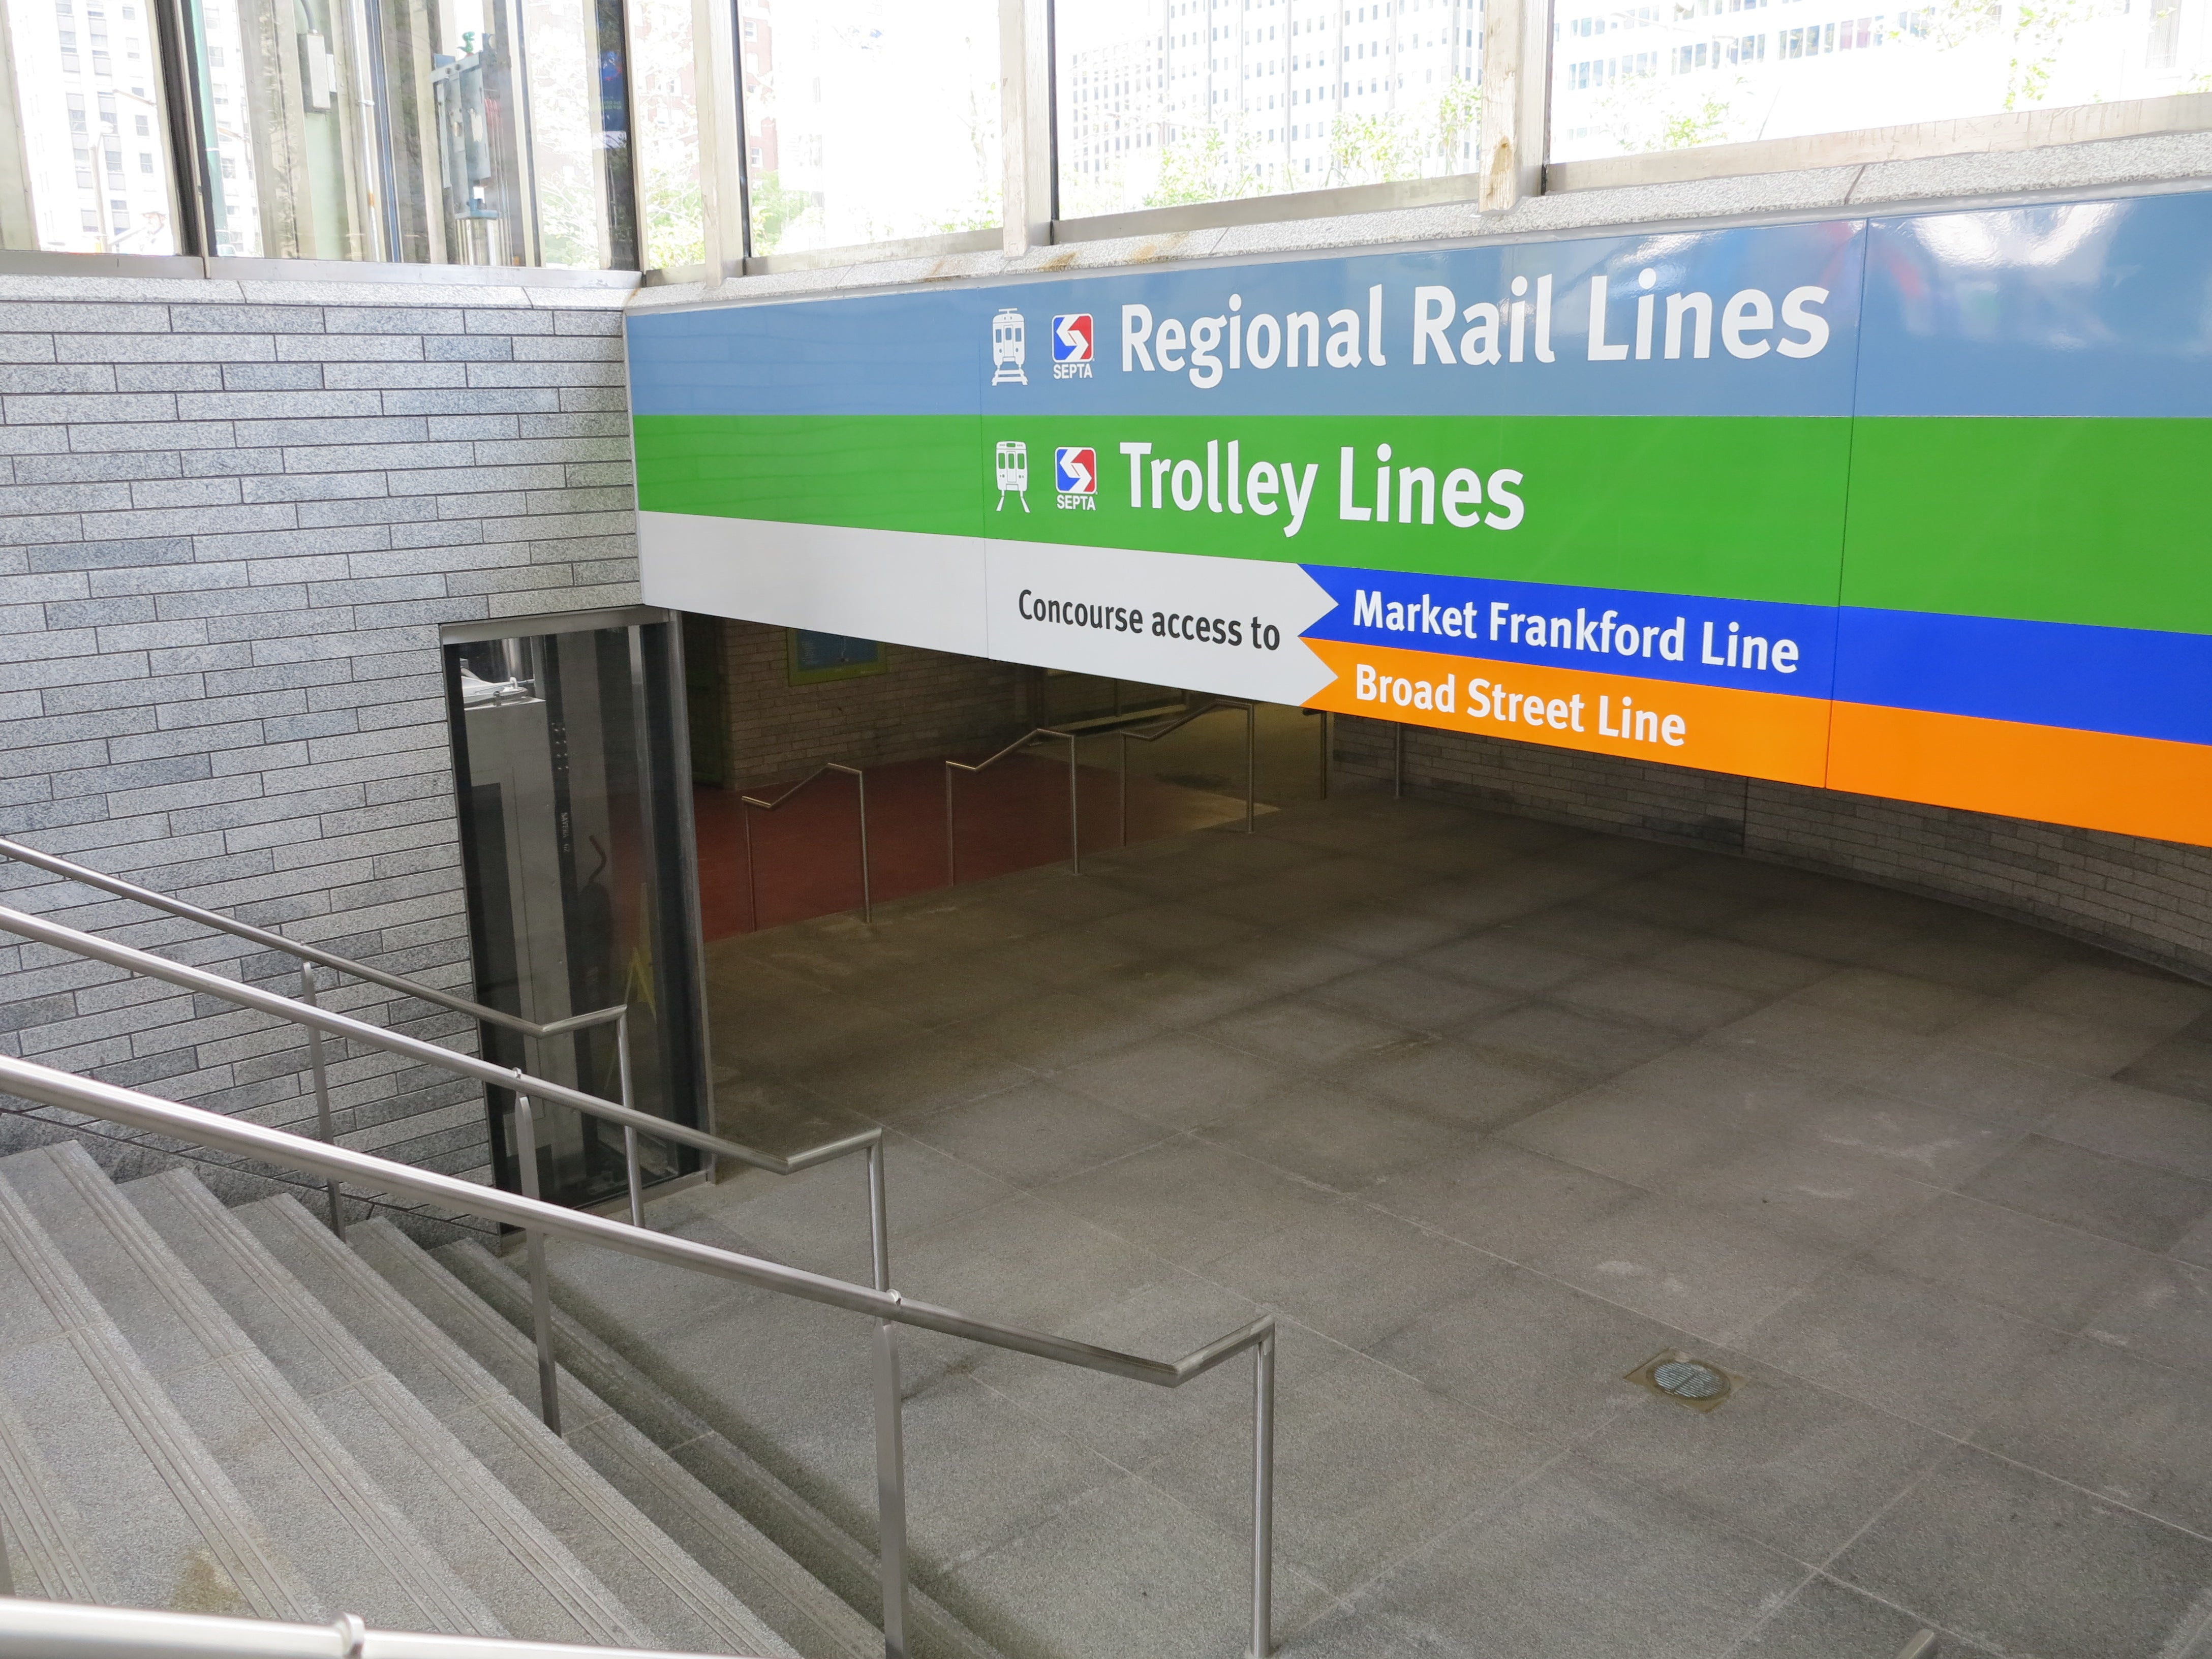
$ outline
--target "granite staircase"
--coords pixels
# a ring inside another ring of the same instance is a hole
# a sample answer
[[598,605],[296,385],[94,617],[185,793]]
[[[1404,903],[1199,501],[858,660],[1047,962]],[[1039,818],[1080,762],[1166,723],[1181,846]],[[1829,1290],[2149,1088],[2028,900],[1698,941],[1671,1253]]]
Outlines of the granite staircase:
[[[552,1434],[535,1414],[536,1371],[530,1342],[450,1268],[386,1223],[357,1224],[343,1243],[289,1195],[228,1210],[185,1170],[114,1185],[76,1141],[0,1158],[0,1534],[17,1596],[314,1623],[352,1613],[376,1628],[790,1659],[877,1659],[884,1639],[854,1606],[729,1501],[765,1498],[771,1524],[792,1518],[665,1413],[640,1427],[592,1389],[606,1374],[564,1377],[565,1436]],[[801,1516],[801,1547],[854,1578],[851,1541],[810,1532]],[[459,1261],[497,1296],[510,1284],[495,1259],[460,1252]],[[931,1646],[973,1652],[972,1639],[944,1631]]]

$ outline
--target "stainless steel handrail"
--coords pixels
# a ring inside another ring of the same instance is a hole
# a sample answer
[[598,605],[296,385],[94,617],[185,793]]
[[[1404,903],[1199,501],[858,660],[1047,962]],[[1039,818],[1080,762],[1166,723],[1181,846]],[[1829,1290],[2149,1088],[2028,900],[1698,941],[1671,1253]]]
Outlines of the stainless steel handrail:
[[858,793],[861,911],[864,922],[872,921],[868,842],[865,769],[835,762],[825,762],[772,800],[763,799],[750,794],[740,794],[740,807],[744,823],[751,912],[756,930],[760,927],[757,873],[751,825],[750,808],[775,811],[823,775],[832,772],[854,777]]
[[1908,1642],[1899,1656],[1899,1659],[1933,1659],[1938,1651],[1938,1638],[1935,1630],[1923,1629],[1916,1633]]
[[[289,955],[301,962],[301,998],[312,1005],[319,994],[313,969],[320,966],[471,1017],[535,1040],[544,1040],[613,1022],[617,1027],[618,1073],[623,1107],[631,1105],[628,1004],[585,1012],[550,1022],[535,1022],[307,945],[17,842],[0,836],[0,854],[76,882]],[[309,1030],[309,1054],[319,1125],[325,1139],[331,1139],[331,1115],[320,1032]],[[642,1225],[642,1185],[635,1127],[624,1126],[626,1174],[633,1220]],[[342,1194],[333,1187],[328,1194],[331,1229],[339,1238],[344,1236]]]
[[[1102,726],[1109,723],[1102,720],[1055,727],[1037,726],[976,763],[948,759],[945,763],[948,885],[957,885],[954,773],[979,774],[1040,739],[1067,742],[1072,872],[1080,874],[1080,837],[1079,744],[1085,738],[1121,738],[1119,810],[1121,840],[1127,844],[1127,739],[1152,743],[1206,715],[1227,708],[1243,708],[1246,715],[1246,753],[1245,826],[1248,835],[1253,831],[1255,817],[1256,703],[1223,698],[1212,698],[1151,733],[1138,730],[1079,730],[1079,726]],[[1152,715],[1138,716],[1139,723]]]
[[1206,703],[1153,730],[1132,729],[1100,733],[1121,739],[1120,759],[1119,832],[1122,845],[1127,845],[1127,745],[1130,741],[1155,743],[1207,714],[1225,709],[1243,708],[1246,717],[1245,834],[1254,834],[1255,816],[1256,749],[1256,703],[1243,700],[1210,698]]
[[[526,1192],[537,1195],[536,1122],[530,1099],[562,1104],[623,1125],[633,1158],[635,1132],[650,1133],[780,1175],[793,1174],[857,1152],[866,1154],[872,1233],[879,1264],[886,1249],[887,1226],[881,1127],[872,1128],[781,1158],[585,1093],[576,1089],[318,1006],[311,998],[297,1000],[9,908],[0,906],[0,929],[74,954],[245,1006],[307,1028],[311,1036],[311,1062],[319,1065],[319,1036],[335,1035],[516,1094],[517,1164]],[[557,1432],[560,1418],[549,1295],[545,1289],[542,1244],[526,1240],[538,1324],[542,1414]],[[641,1204],[633,1183],[631,1225],[642,1229]],[[326,1108],[318,1107],[324,1140],[334,1143]],[[342,1188],[330,1184],[334,1207]]]
[[[875,1389],[886,1659],[906,1659],[903,1458],[895,1326],[905,1325],[1164,1388],[1176,1388],[1249,1349],[1254,1353],[1254,1512],[1251,1602],[1253,1654],[1261,1659],[1272,1650],[1272,1529],[1275,1320],[1267,1315],[1175,1360],[1158,1360],[910,1300],[884,1284],[871,1288],[520,1196],[148,1095],[13,1057],[0,1054],[0,1092],[345,1182],[408,1193],[441,1206],[546,1235],[563,1237],[753,1285],[874,1319],[878,1368]],[[875,1256],[879,1279],[887,1274],[887,1249],[880,1235]]]
[[550,1037],[611,1020],[624,1011],[614,1006],[540,1024],[295,940],[5,837],[0,837],[0,855],[230,934],[265,947],[532,1037]]
[[374,1630],[356,1615],[343,1615],[329,1625],[311,1625],[60,1602],[0,1600],[0,1659],[678,1659],[664,1651]]
[[[633,1106],[627,1004],[542,1023],[533,1022],[308,945],[7,838],[0,838],[0,855],[288,954],[301,960],[302,1002],[313,1006],[318,997],[313,967],[323,966],[542,1040],[614,1021],[617,1030],[620,1103],[531,1078],[538,1096],[621,1124],[623,1129],[629,1202],[633,1225],[645,1224],[637,1137],[641,1132],[778,1175],[792,1174],[881,1141],[881,1130],[851,1136],[782,1158],[638,1111]],[[321,1036],[327,1027],[308,1024],[309,1056],[322,1138],[334,1139]],[[455,1070],[455,1051],[414,1040],[410,1057]],[[239,982],[212,975],[189,987],[234,1000]],[[116,965],[161,976],[152,964],[173,968],[166,959],[139,952]],[[381,1028],[352,1021],[340,1034],[375,1043],[389,1034]],[[334,1187],[329,1192],[332,1231],[343,1237],[341,1193]],[[65,928],[70,939],[45,941],[84,955],[76,942],[96,937]],[[506,1088],[510,1068],[493,1067],[501,1075],[495,1081],[481,1072],[464,1073]],[[283,1010],[246,1003],[293,1019],[289,999]]]

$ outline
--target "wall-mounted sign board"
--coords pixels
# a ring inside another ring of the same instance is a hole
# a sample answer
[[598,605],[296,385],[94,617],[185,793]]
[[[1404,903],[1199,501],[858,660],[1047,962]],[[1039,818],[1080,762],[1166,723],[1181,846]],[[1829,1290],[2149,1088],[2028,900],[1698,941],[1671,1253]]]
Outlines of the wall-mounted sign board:
[[645,597],[657,605],[1900,799],[2212,846],[2212,193],[2107,202],[1036,279],[1014,283],[637,314],[628,323]]

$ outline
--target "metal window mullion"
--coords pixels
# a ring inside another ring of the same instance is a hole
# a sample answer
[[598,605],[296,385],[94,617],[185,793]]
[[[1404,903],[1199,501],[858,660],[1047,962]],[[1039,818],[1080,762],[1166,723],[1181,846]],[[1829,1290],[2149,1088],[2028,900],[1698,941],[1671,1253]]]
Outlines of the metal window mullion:
[[185,8],[189,0],[150,0],[170,142],[173,182],[178,205],[179,252],[192,257],[208,257],[214,243],[204,113],[197,93],[200,82],[197,42],[187,23]]
[[702,208],[703,252],[710,286],[742,268],[750,240],[738,0],[691,0],[694,77]]

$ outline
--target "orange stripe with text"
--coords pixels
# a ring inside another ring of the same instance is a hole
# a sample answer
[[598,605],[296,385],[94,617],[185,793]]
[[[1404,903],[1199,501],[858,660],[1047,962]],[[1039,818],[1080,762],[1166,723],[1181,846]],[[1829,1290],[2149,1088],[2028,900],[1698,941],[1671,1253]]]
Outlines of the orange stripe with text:
[[[1335,681],[1307,701],[1311,708],[1817,787],[1824,781],[1830,704],[1824,700],[1330,641],[1307,640],[1305,643],[1338,675]],[[1360,697],[1362,666],[1371,671],[1377,696]],[[1424,684],[1431,707],[1422,709],[1413,700]],[[1534,725],[1528,720],[1532,698],[1538,713]],[[1396,700],[1401,681],[1408,701]],[[1639,723],[1638,710],[1656,718]]]
[[2031,725],[1940,713],[1839,702],[1833,706],[1832,742],[1826,784],[1833,789],[2200,845],[2212,845],[2212,748],[2167,740]]

